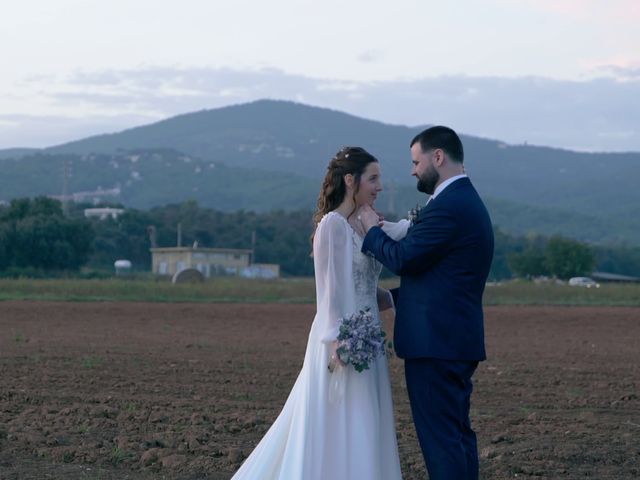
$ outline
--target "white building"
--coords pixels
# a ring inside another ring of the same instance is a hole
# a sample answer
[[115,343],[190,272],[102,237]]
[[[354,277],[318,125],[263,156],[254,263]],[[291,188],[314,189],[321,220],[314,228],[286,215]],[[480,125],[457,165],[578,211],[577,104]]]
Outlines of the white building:
[[87,218],[97,217],[101,220],[105,220],[108,216],[115,220],[126,210],[122,209],[106,207],[104,208],[89,208],[84,210],[84,216]]
[[218,275],[238,275],[251,278],[278,278],[280,273],[279,265],[273,264],[251,264],[253,251],[248,249],[210,248],[188,247],[151,248],[152,258],[152,272],[159,275],[172,275],[188,268],[194,268],[201,272],[206,279]]

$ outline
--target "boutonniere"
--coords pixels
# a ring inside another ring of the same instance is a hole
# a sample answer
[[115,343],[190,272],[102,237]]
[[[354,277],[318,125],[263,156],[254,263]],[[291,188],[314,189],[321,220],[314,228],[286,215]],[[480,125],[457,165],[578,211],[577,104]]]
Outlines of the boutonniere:
[[416,204],[416,206],[408,211],[407,219],[409,220],[411,227],[414,224],[418,217],[420,212],[424,207],[419,205],[420,204]]

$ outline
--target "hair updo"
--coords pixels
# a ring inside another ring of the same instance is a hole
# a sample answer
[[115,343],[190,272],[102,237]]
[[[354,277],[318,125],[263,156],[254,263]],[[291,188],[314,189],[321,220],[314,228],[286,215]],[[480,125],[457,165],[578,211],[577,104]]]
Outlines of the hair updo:
[[354,190],[352,199],[354,200],[354,210],[350,213],[349,218],[355,211],[355,195],[359,192],[360,180],[362,175],[370,163],[379,162],[376,158],[361,147],[355,147],[347,146],[338,151],[330,161],[327,170],[317,201],[317,208],[313,217],[314,229],[314,233],[311,237],[312,242],[318,224],[325,214],[336,209],[344,200],[347,193],[346,183],[344,179],[345,175],[350,174],[354,176]]

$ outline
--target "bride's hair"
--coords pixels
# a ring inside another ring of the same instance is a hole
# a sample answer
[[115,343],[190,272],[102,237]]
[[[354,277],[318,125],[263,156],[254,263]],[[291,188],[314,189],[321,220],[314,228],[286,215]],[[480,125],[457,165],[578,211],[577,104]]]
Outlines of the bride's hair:
[[314,228],[311,237],[311,241],[313,244],[313,238],[318,224],[324,215],[331,211],[336,209],[343,201],[347,192],[344,176],[348,174],[352,174],[354,178],[354,190],[352,199],[354,200],[354,210],[350,213],[349,218],[355,211],[355,196],[359,190],[361,176],[370,163],[379,162],[376,158],[361,147],[353,147],[349,146],[343,148],[336,153],[329,163],[326,175],[323,181],[317,202],[317,209],[313,217]]

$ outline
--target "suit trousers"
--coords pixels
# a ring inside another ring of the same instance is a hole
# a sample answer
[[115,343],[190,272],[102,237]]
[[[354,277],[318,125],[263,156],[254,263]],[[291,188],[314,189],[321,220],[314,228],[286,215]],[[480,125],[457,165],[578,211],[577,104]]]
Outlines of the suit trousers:
[[405,376],[414,422],[430,480],[478,480],[479,470],[476,436],[471,427],[469,415],[471,393],[473,388],[471,378],[479,362],[453,361],[430,358],[405,359]]

